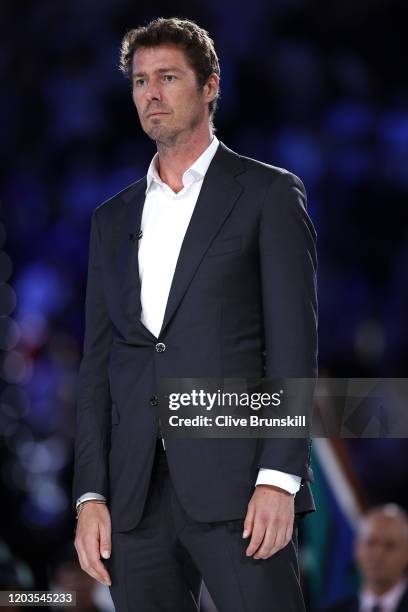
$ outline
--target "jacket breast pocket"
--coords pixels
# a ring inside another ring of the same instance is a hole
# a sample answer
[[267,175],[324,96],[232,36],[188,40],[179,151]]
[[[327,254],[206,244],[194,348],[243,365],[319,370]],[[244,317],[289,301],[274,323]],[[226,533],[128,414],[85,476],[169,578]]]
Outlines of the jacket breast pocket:
[[241,236],[234,237],[215,240],[207,251],[206,256],[209,257],[217,256],[232,253],[241,251],[242,247],[242,243]]
[[118,425],[120,421],[120,416],[117,407],[116,403],[112,403],[111,414],[111,426]]

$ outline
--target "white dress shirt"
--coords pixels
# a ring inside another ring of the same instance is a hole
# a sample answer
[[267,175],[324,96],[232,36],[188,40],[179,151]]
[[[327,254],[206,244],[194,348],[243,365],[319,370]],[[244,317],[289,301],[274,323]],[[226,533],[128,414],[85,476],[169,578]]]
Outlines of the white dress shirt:
[[374,606],[378,605],[382,612],[396,612],[402,596],[407,586],[407,580],[403,579],[388,591],[378,598],[372,591],[366,588],[360,594],[360,612],[371,612]]
[[[183,187],[177,194],[161,180],[157,166],[158,162],[158,152],[154,155],[147,173],[147,185],[141,223],[142,238],[139,242],[138,262],[141,287],[141,321],[155,337],[159,337],[164,317],[165,310],[181,246],[200,192],[206,172],[217,150],[219,141],[215,134],[208,147],[184,173],[182,179]],[[301,480],[299,476],[265,468],[260,468],[255,485],[264,484],[274,485],[294,494],[299,490]],[[90,499],[104,499],[103,496],[87,493],[78,499],[77,504]],[[160,249],[156,248],[159,243]]]

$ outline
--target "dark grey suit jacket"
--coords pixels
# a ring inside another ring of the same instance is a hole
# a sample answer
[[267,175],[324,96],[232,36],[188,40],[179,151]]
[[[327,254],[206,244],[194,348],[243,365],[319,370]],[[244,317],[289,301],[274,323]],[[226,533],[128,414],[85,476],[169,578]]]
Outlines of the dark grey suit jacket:
[[[140,520],[149,486],[158,424],[157,392],[160,378],[185,377],[312,377],[317,375],[317,320],[315,231],[306,210],[306,196],[302,180],[285,170],[238,155],[221,142],[207,172],[180,253],[159,338],[154,337],[140,321],[141,308],[137,241],[145,196],[146,176],[95,209],[92,220],[87,288],[84,352],[79,374],[73,500],[88,491],[99,492],[108,499],[114,532],[133,529]],[[170,472],[177,494],[186,511],[197,521],[217,521],[244,518],[260,466],[300,475],[303,483],[295,498],[295,512],[304,513],[315,510],[311,492],[310,443],[309,439],[167,439],[166,448]],[[164,353],[156,350],[158,340],[166,345]]]

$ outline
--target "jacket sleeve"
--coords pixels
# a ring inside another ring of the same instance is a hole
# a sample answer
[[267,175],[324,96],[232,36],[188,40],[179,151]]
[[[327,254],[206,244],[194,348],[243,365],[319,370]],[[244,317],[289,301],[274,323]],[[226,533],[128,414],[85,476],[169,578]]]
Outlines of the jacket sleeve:
[[[315,378],[317,374],[317,294],[316,273],[317,269],[316,232],[306,210],[306,193],[302,181],[292,173],[286,171],[270,184],[264,200],[260,225],[259,240],[265,343],[265,375],[266,379],[289,378]],[[304,480],[314,481],[310,463],[311,439],[307,437],[299,438],[274,438],[260,439],[258,467],[278,470],[300,476]],[[310,404],[308,410],[313,410]]]
[[112,341],[112,324],[108,314],[101,277],[100,257],[101,237],[98,225],[98,210],[95,210],[92,217],[91,226],[88,271],[85,304],[85,333],[82,358],[79,371],[77,394],[73,492],[73,506],[80,496],[90,490],[108,498],[108,459],[110,439],[111,403],[108,374],[108,365],[110,349]]

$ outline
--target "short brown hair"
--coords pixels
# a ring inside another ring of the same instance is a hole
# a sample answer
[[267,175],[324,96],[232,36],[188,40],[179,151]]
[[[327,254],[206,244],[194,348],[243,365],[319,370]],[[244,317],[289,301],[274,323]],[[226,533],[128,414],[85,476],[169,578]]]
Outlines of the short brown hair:
[[[214,73],[220,76],[220,68],[218,58],[214,47],[214,43],[207,31],[200,27],[192,20],[174,17],[170,18],[158,18],[153,20],[146,25],[130,30],[124,37],[121,44],[120,61],[119,67],[128,79],[132,79],[132,64],[135,51],[141,47],[151,47],[170,43],[178,45],[183,49],[192,68],[195,72],[200,89],[204,86],[209,76]],[[211,122],[215,112],[220,91],[215,98],[209,104],[209,112]]]

